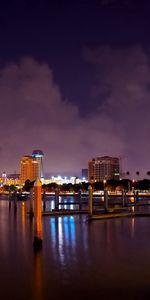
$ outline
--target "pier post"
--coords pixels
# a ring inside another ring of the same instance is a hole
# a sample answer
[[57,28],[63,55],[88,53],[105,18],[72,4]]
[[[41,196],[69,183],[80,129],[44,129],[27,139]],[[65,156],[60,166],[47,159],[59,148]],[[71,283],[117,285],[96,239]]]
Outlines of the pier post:
[[42,203],[41,190],[41,186],[42,186],[41,182],[39,178],[36,179],[34,186],[34,239],[33,246],[36,248],[41,248],[42,246]]
[[57,187],[55,190],[55,210],[57,210],[58,212],[59,206],[59,190]]
[[33,207],[33,188],[31,188],[30,191],[30,196],[29,209],[29,216],[32,218],[34,216]]
[[135,190],[133,191],[134,203],[136,203],[136,194]]
[[90,218],[92,216],[93,212],[93,190],[91,184],[88,188],[89,195],[88,196],[88,211]]
[[44,191],[42,196],[43,204],[43,210],[45,213],[46,209],[46,192]]
[[136,192],[136,196],[135,197],[137,203],[138,201],[138,199],[139,195],[137,190]]
[[108,192],[106,187],[104,190],[104,206],[106,213],[108,210]]
[[78,194],[79,202],[79,209],[81,212],[82,208],[82,203],[81,199],[82,201],[81,196],[81,189],[80,189]]
[[9,208],[11,208],[11,196],[12,198],[10,188],[9,190],[9,197],[8,195],[9,199]]
[[13,194],[14,198],[14,210],[17,211],[17,191],[15,190]]
[[126,207],[128,205],[128,201],[127,192],[128,191],[124,190],[124,203]]
[[125,190],[122,190],[122,207],[125,207]]

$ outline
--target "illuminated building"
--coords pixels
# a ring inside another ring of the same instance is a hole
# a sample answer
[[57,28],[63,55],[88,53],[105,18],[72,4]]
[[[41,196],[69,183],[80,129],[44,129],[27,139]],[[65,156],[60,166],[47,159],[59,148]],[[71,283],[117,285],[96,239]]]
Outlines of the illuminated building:
[[20,183],[20,174],[13,173],[15,174],[8,174],[7,177],[7,184],[10,185],[19,185]]
[[42,181],[44,177],[43,166],[43,155],[44,157],[43,151],[39,150],[34,150],[32,153],[32,157],[37,161],[39,165],[39,169],[38,178],[42,179],[40,180]]
[[1,177],[0,178],[0,186],[9,185],[7,186],[14,185],[19,185],[20,183],[20,174],[15,174],[17,173],[13,174],[8,174],[7,176],[5,172],[3,172]]
[[27,179],[31,181],[33,181],[37,179],[38,176],[39,178],[40,169],[40,165],[39,161],[35,158],[31,156],[25,156],[21,159],[20,166],[20,184],[23,185]]
[[59,185],[67,184],[71,183],[72,184],[78,184],[83,182],[87,182],[86,179],[81,178],[83,179],[81,179],[75,176],[69,177],[69,178],[65,176],[66,177],[61,177],[60,175],[58,176],[52,176],[52,177],[48,179],[44,179],[44,184],[46,184],[55,183]]
[[7,177],[5,172],[3,172],[2,175],[2,184],[5,185],[7,184]]
[[115,179],[119,180],[120,174],[119,169],[120,171],[119,164],[119,158],[115,157],[104,156],[102,157],[93,158],[91,161],[88,162],[88,181],[91,182],[101,181],[111,179]]

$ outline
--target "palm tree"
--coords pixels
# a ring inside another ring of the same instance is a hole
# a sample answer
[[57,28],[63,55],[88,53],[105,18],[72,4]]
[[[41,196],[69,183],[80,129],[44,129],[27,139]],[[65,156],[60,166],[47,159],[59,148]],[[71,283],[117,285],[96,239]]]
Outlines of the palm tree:
[[150,176],[150,171],[147,171],[147,175]]

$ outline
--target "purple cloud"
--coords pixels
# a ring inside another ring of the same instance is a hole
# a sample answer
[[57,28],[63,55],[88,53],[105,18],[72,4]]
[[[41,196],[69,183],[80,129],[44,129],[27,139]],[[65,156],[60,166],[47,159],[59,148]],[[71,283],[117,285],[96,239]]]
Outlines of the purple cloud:
[[[95,97],[97,103],[99,99],[99,106],[98,108],[100,116],[102,113],[106,119],[110,119],[114,126],[113,135],[123,142],[124,147],[122,155],[125,159],[125,164],[124,168],[131,170],[135,175],[135,170],[140,170],[143,174],[144,177],[147,169],[148,170],[150,166],[150,141],[149,137],[150,125],[149,117],[150,105],[150,69],[149,58],[143,48],[137,45],[137,46],[126,48],[112,48],[108,46],[103,46],[93,50],[86,48],[84,51],[84,56],[86,60],[95,66],[96,74],[95,83],[91,89],[91,96],[94,102]],[[102,90],[104,96],[102,100]]]
[[93,156],[108,154],[112,154],[119,155],[123,150],[123,143],[119,136],[114,132],[115,128],[115,122],[108,116],[104,113],[100,111],[86,118],[81,118],[78,111],[78,107],[74,105],[67,99],[63,99],[59,86],[54,82],[52,71],[47,64],[38,62],[31,58],[24,58],[17,64],[9,64],[0,70],[0,86],[1,112],[1,128],[0,135],[2,151],[1,152],[1,171],[12,172],[15,170],[19,172],[19,160],[24,155],[32,153],[32,150],[37,148],[42,149],[45,154],[44,162],[45,172],[59,172],[64,171],[79,174],[82,167],[86,166],[89,159]]

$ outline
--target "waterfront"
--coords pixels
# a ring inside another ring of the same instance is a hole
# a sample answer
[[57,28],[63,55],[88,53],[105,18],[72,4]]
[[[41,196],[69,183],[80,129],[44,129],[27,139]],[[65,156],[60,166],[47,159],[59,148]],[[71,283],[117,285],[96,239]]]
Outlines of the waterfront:
[[[0,257],[0,285],[2,298],[7,299],[81,299],[87,298],[98,299],[149,299],[150,295],[150,285],[149,281],[150,273],[150,217],[126,218],[95,221],[88,223],[86,215],[67,216],[57,217],[43,217],[43,249],[39,252],[34,252],[32,244],[33,242],[33,220],[31,221],[27,214],[29,202],[17,202],[17,209],[16,211],[13,202],[9,208],[9,201],[0,199],[0,234],[1,238]],[[149,207],[144,208],[149,212]]]

